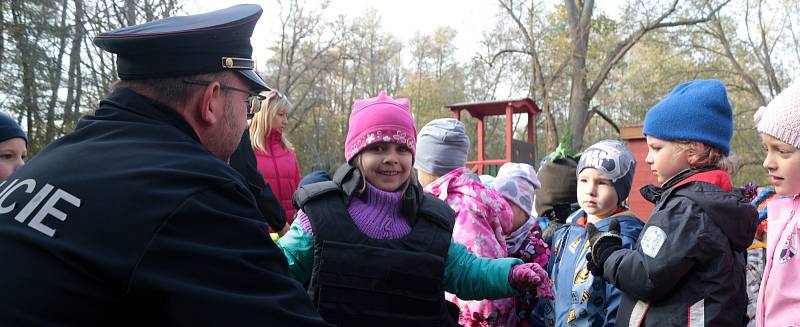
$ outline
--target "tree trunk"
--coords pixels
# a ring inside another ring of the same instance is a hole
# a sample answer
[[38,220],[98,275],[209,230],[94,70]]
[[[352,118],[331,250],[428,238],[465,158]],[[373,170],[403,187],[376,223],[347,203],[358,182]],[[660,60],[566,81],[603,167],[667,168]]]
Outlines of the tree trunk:
[[67,86],[67,95],[64,106],[64,117],[62,127],[62,133],[66,133],[74,128],[74,123],[80,115],[79,98],[78,100],[79,93],[77,89],[81,78],[80,74],[81,54],[81,43],[85,33],[83,18],[84,11],[83,0],[74,0],[75,8],[74,20],[75,26],[74,34],[71,42],[71,46],[69,58],[69,62]]
[[37,148],[38,135],[36,125],[36,116],[38,116],[38,107],[35,101],[36,87],[34,77],[35,75],[34,58],[29,57],[31,54],[28,38],[25,32],[24,23],[22,19],[22,0],[11,0],[12,22],[12,36],[19,50],[19,61],[22,67],[22,105],[24,113],[26,117],[26,126],[28,130],[29,143],[33,148],[31,152],[36,152]]
[[[511,17],[525,38],[531,62],[531,93],[534,97],[534,100],[538,100],[541,109],[545,116],[546,134],[546,151],[549,152],[556,148],[559,142],[558,128],[553,115],[549,88],[560,74],[568,61],[566,60],[553,71],[551,76],[547,79],[545,79],[535,41],[532,36],[534,29],[534,8],[529,8],[530,16],[526,26],[514,11],[512,7],[513,3],[509,3],[499,0],[500,4]],[[494,56],[496,57],[502,53],[507,53],[507,50],[503,50]],[[534,6],[533,2],[530,6]]]
[[[594,6],[594,0],[587,0],[581,3],[580,0],[566,0],[566,3],[568,11],[572,52],[571,61],[572,65],[569,113],[570,127],[572,136],[571,145],[572,151],[579,151],[583,144],[583,139],[588,116],[589,100],[586,96],[588,91],[587,80],[587,69],[586,64],[588,49],[588,43]],[[582,5],[579,12],[577,5]]]
[[125,22],[127,26],[131,26],[136,25],[136,1],[134,0],[125,0],[124,11],[125,9]]
[[[0,58],[5,58],[5,24],[6,26],[5,19],[5,1],[0,2]],[[3,65],[6,60],[0,60],[0,71],[3,71]]]
[[49,75],[50,79],[51,96],[47,107],[45,136],[42,144],[49,144],[55,137],[56,128],[55,123],[55,108],[58,101],[58,92],[61,86],[63,58],[66,51],[66,40],[68,36],[66,24],[68,7],[68,0],[62,0],[61,23],[59,27],[60,40],[59,41],[59,48],[54,65],[50,69]]

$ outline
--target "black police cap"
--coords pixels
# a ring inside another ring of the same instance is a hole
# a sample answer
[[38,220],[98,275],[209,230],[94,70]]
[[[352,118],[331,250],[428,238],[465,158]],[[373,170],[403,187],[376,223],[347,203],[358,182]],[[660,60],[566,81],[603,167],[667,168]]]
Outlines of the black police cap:
[[268,90],[272,89],[255,73],[255,62],[251,59],[252,51],[250,39],[255,26],[262,13],[261,6],[246,4],[197,15],[170,17],[99,34],[94,39],[94,44],[103,49],[117,55],[117,69],[119,78],[125,80],[164,78],[202,74],[230,70],[237,71],[249,81],[255,90]]

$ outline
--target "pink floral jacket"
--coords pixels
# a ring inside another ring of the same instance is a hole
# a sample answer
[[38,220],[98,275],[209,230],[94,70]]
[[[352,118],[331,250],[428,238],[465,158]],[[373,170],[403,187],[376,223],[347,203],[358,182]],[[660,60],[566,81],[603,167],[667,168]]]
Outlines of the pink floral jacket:
[[[453,235],[454,241],[466,246],[469,251],[481,257],[494,258],[508,257],[505,239],[505,235],[509,233],[512,227],[513,219],[513,211],[502,195],[465,175],[470,172],[465,167],[451,171],[424,188],[425,192],[438,197],[448,203],[456,213],[456,218]],[[518,323],[514,312],[514,298],[494,300],[472,301],[464,301],[451,294],[446,294],[446,299],[458,305],[460,309],[460,315],[459,324],[466,326],[514,326]]]

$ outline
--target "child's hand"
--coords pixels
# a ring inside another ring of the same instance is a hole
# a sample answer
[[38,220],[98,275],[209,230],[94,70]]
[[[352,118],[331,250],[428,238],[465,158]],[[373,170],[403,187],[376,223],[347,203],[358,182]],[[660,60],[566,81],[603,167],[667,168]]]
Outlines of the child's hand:
[[519,291],[529,291],[536,294],[539,297],[547,297],[552,298],[552,290],[550,290],[549,279],[546,271],[541,266],[536,263],[526,263],[513,266],[509,274],[509,282],[513,288]]
[[604,263],[609,256],[615,251],[622,248],[622,240],[620,236],[620,226],[618,220],[614,219],[610,222],[608,232],[601,232],[591,223],[587,224],[587,231],[590,244],[591,250],[586,256],[587,260],[587,268],[591,271],[593,275],[602,276]]

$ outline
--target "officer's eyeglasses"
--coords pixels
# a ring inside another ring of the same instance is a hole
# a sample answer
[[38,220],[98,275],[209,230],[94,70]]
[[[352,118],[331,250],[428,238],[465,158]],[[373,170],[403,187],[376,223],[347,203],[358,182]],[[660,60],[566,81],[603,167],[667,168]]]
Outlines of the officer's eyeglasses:
[[[248,90],[241,89],[224,85],[225,84],[220,83],[220,88],[223,90],[240,92],[248,94],[248,98],[245,101],[246,114],[248,119],[253,117],[253,115],[259,111],[261,107],[260,102],[267,98],[266,97],[255,92]],[[184,79],[183,82],[190,85],[208,86],[213,82],[208,81]],[[260,105],[255,106],[256,102]]]

